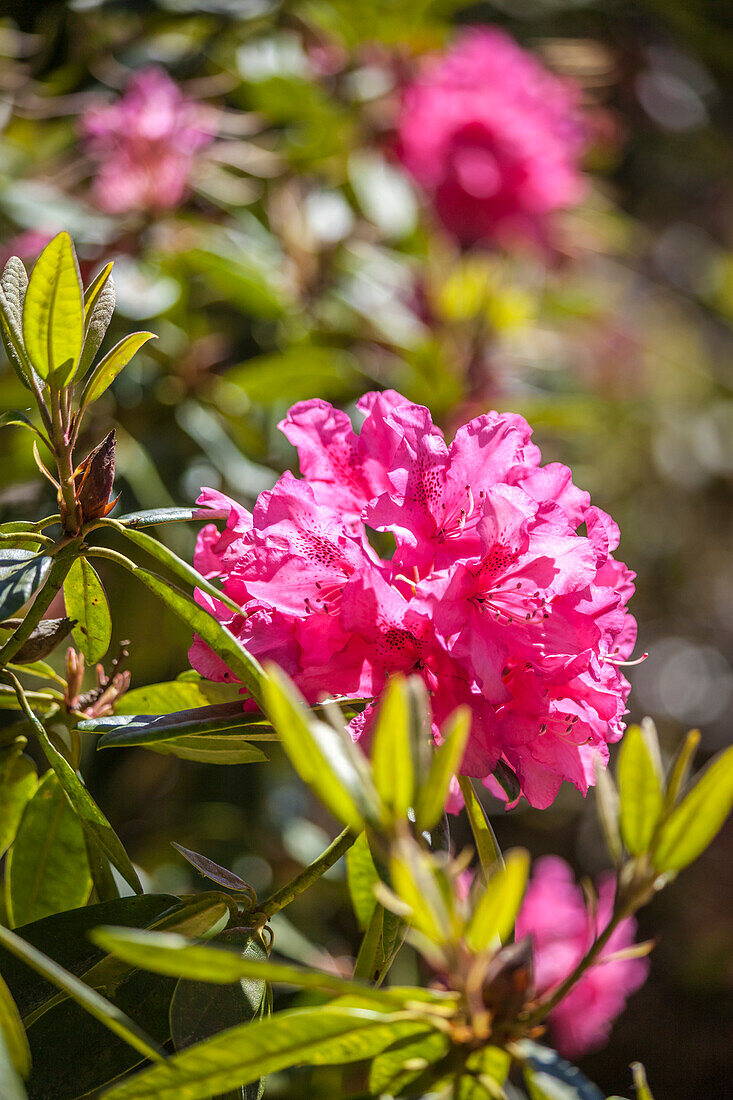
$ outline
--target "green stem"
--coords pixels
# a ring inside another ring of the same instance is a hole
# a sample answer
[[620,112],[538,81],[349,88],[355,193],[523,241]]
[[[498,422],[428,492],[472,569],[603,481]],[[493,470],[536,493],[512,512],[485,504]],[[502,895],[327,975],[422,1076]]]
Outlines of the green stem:
[[82,539],[74,539],[69,542],[57,553],[45,583],[38,593],[22,623],[0,650],[0,667],[6,665],[15,655],[39,623],[55,596],[60,590],[81,545]]
[[51,392],[52,439],[59,479],[59,503],[64,529],[67,534],[73,535],[77,533],[80,525],[80,516],[76,496],[72,450],[72,446],[67,436],[61,405],[62,393],[52,387]]
[[339,860],[357,839],[358,833],[348,828],[343,831],[321,855],[286,885],[272,894],[258,907],[258,911],[270,917],[285,907],[322,877],[325,872]]

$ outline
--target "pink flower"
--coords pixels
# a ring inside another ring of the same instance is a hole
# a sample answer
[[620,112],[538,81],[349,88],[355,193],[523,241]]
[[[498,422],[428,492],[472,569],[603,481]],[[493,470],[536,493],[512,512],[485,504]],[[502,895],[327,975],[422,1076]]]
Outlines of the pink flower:
[[[612,875],[603,876],[598,884],[598,911],[594,919],[585,906],[582,891],[576,884],[570,867],[559,857],[549,856],[537,860],[517,921],[515,932],[517,939],[530,935],[533,941],[535,986],[539,995],[549,992],[569,975],[608,922],[612,912],[615,887]],[[612,1023],[624,1008],[627,997],[642,985],[648,975],[648,960],[644,958],[612,959],[613,954],[634,945],[637,922],[631,916],[620,923],[601,952],[598,959],[548,1017],[558,1051],[572,1059],[607,1042]]]
[[466,246],[481,241],[539,240],[544,237],[546,219],[553,211],[577,203],[584,187],[577,163],[586,141],[577,110],[578,94],[575,88],[551,74],[501,30],[473,28],[462,35],[447,56],[433,58],[422,73],[405,91],[398,123],[399,153],[405,168],[431,197],[436,211],[446,228]]
[[[435,733],[457,705],[468,705],[474,721],[461,771],[488,780],[500,760],[516,773],[523,793],[534,806],[549,806],[564,779],[585,793],[594,780],[594,765],[608,761],[607,743],[621,737],[628,686],[618,667],[634,646],[634,624],[626,609],[634,577],[611,555],[618,542],[618,527],[572,484],[570,471],[556,463],[543,468],[528,425],[520,416],[491,412],[468,423],[448,445],[426,409],[390,392],[366,395],[358,404],[364,420],[358,435],[345,414],[322,401],[300,402],[280,426],[299,451],[303,481],[286,472],[273,489],[260,495],[252,515],[219,493],[204,489],[198,503],[230,514],[223,534],[210,523],[199,534],[194,564],[208,577],[221,577],[226,594],[242,606],[242,617],[203,596],[198,597],[258,656],[282,664],[311,703],[328,694],[374,702],[393,673],[421,675],[432,700]],[[211,679],[229,679],[232,675],[199,640],[190,652],[193,665]],[[369,528],[394,535],[393,558],[381,559],[369,543]],[[355,738],[368,734],[373,711],[369,707],[351,727]]]
[[215,133],[213,115],[206,107],[186,97],[162,69],[150,68],[133,75],[123,96],[113,103],[89,108],[82,117],[82,131],[87,140],[88,151],[99,164],[92,191],[99,208],[112,213],[122,213],[134,210],[157,211],[177,206],[184,198],[193,167],[195,154],[213,140]]

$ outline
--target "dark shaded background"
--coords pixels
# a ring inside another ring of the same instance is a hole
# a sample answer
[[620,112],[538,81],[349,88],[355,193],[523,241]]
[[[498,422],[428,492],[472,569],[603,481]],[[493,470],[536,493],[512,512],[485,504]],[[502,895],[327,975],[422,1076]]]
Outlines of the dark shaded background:
[[[116,255],[121,306],[109,344],[134,326],[159,334],[105,397],[84,441],[91,448],[113,423],[119,424],[118,485],[123,510],[191,501],[202,484],[219,486],[247,503],[295,458],[274,427],[292,400],[318,395],[346,405],[374,385],[393,385],[432,408],[447,429],[489,407],[520,411],[533,423],[546,460],[561,459],[622,526],[622,555],[640,574],[634,608],[649,661],[632,671],[631,716],[653,715],[670,753],[690,725],[702,729],[700,763],[728,741],[733,690],[733,573],[731,569],[733,410],[730,322],[733,312],[730,122],[733,10],[714,0],[605,1],[507,0],[493,4],[354,2],[277,3],[272,0],[0,4],[0,251],[14,250],[25,231],[70,229],[88,273]],[[594,138],[587,160],[589,192],[581,208],[563,219],[557,255],[549,267],[528,255],[459,258],[391,164],[390,149],[396,73],[409,71],[414,57],[449,40],[453,23],[498,23],[581,84]],[[221,768],[190,764],[138,750],[95,754],[88,745],[88,782],[154,889],[178,890],[202,885],[169,845],[173,839],[233,868],[263,891],[316,855],[335,827],[301,789],[276,748],[270,764]],[[731,831],[641,915],[641,936],[658,936],[649,980],[615,1028],[610,1046],[580,1064],[609,1093],[629,1093],[629,1061],[644,1060],[657,1100],[719,1100],[733,1071],[731,1032]],[[130,69],[160,63],[189,91],[221,110],[221,140],[202,162],[187,205],[160,217],[101,215],[89,202],[91,164],[78,137],[78,116],[93,96],[122,89]],[[126,578],[106,572],[117,641],[128,637],[134,686],[173,677],[186,666],[186,632]],[[535,855],[559,851],[584,875],[606,866],[592,804],[568,789],[548,812],[493,810],[501,845],[526,844]],[[279,947],[304,960],[351,954],[356,933],[339,871],[286,913],[310,941],[280,922]],[[0,519],[36,517],[53,510],[21,433],[0,434]],[[477,318],[466,304],[474,279],[491,286],[489,317]],[[15,408],[24,398],[10,370],[0,364],[0,405]],[[181,554],[192,552],[192,533],[170,528],[160,532]],[[298,1095],[299,1084],[272,1081],[272,1095]],[[311,1095],[330,1095],[326,1077],[308,1085]],[[312,60],[326,51],[333,71],[317,72]],[[410,977],[416,961],[405,952],[399,975]],[[455,841],[468,840],[459,820]]]

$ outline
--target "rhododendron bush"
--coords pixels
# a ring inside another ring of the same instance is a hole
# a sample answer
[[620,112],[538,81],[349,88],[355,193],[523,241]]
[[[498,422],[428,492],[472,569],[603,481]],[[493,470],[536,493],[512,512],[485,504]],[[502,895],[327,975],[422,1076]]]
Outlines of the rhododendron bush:
[[723,39],[712,16],[582,5],[344,2],[123,6],[85,2],[11,6],[0,30],[0,872],[0,1094],[4,1100],[358,1098],[388,1100],[644,1100],[725,1093],[721,998],[726,980],[724,826],[733,803],[733,758],[727,720],[733,688],[729,643],[730,400],[722,362],[730,340],[729,222],[719,125]]

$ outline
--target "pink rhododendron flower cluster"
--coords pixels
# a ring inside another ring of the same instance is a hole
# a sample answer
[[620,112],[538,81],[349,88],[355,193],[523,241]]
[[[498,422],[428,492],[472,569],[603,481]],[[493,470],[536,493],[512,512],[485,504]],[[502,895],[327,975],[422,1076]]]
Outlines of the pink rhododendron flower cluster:
[[191,174],[195,154],[213,140],[215,133],[213,114],[204,106],[186,97],[166,73],[159,68],[151,68],[133,75],[123,96],[113,103],[89,108],[82,117],[82,130],[87,140],[89,153],[99,162],[92,190],[97,205],[106,212],[158,211],[176,206],[183,200]]
[[[617,525],[573,484],[570,469],[555,462],[543,467],[526,420],[517,415],[488,413],[461,427],[449,446],[427,410],[389,391],[367,394],[357,404],[365,419],[357,436],[347,415],[320,399],[295,404],[279,427],[298,449],[304,481],[288,473],[258,499],[253,514],[216,491],[204,490],[198,502],[229,513],[223,535],[212,523],[200,531],[194,563],[205,576],[222,578],[225,592],[244,608],[241,617],[200,593],[199,597],[257,657],[281,664],[311,703],[323,694],[376,700],[392,673],[420,674],[430,692],[436,730],[459,704],[468,704],[474,720],[462,771],[469,775],[489,778],[500,759],[513,769],[529,802],[538,807],[550,805],[564,779],[585,793],[594,780],[594,764],[608,761],[608,743],[621,737],[628,685],[617,664],[629,655],[635,640],[635,622],[626,609],[634,575],[612,556],[619,538]],[[192,665],[210,679],[232,679],[230,671],[198,640],[191,650]],[[396,547],[391,561],[380,558],[369,543],[368,529],[392,533]],[[372,706],[354,722],[355,737],[368,728]]]
[[575,87],[551,74],[531,55],[520,48],[506,33],[495,29],[473,29],[465,33],[447,55],[435,58],[405,91],[398,121],[398,150],[404,167],[431,197],[437,214],[447,229],[465,245],[487,241],[543,240],[547,215],[578,202],[584,186],[577,164],[586,140],[577,110],[578,94]]
[[[571,868],[559,857],[549,856],[537,860],[516,924],[516,938],[531,936],[534,950],[534,977],[537,993],[543,994],[554,988],[569,975],[608,922],[612,913],[615,885],[612,875],[603,876],[598,885],[598,909],[594,919],[585,907],[582,890],[576,885]],[[642,985],[648,974],[647,958],[611,958],[614,954],[633,946],[637,923],[631,916],[619,924],[602,950],[596,963],[586,971],[571,991],[552,1011],[548,1017],[557,1049],[566,1057],[574,1058],[607,1042],[613,1020],[623,1011],[627,997]]]

